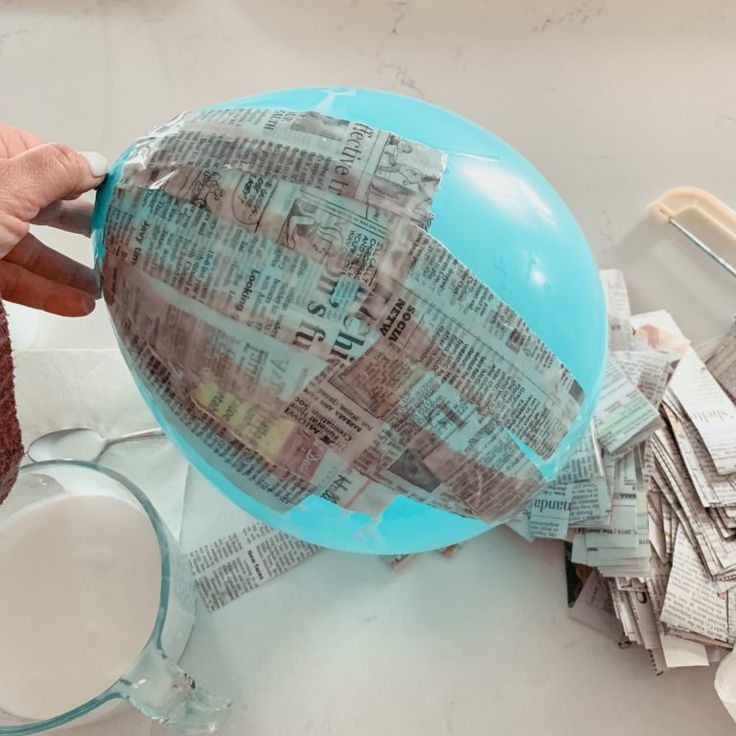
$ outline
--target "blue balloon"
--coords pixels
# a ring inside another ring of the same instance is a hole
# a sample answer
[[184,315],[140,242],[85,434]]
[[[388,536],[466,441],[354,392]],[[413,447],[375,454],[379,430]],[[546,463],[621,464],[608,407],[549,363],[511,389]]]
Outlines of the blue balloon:
[[[586,394],[580,412],[554,454],[546,461],[525,450],[549,480],[565,463],[591,419],[604,364],[607,334],[604,302],[596,265],[579,226],[557,193],[535,168],[511,147],[486,130],[459,115],[417,99],[374,90],[341,88],[307,88],[272,92],[224,103],[214,108],[284,108],[296,111],[314,111],[340,118],[358,120],[374,127],[391,131],[447,153],[447,166],[431,210],[435,213],[429,231],[524,319],[567,367]],[[235,487],[214,467],[203,460],[163,416],[154,398],[139,380],[137,385],[162,427],[191,463],[233,502],[271,526],[318,545],[343,550],[380,554],[412,553],[445,547],[490,530],[489,524],[432,507],[399,495],[377,519],[341,508],[317,496],[310,496],[286,513],[274,512],[248,495],[248,489]],[[97,197],[93,225],[96,260],[99,266],[104,254],[104,224],[110,197],[130,148],[118,158]]]

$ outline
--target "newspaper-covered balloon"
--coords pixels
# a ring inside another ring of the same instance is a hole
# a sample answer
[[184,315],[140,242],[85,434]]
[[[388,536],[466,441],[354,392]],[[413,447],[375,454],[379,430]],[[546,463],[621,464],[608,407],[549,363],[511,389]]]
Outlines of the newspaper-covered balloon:
[[319,545],[389,554],[447,546],[513,517],[557,470],[588,425],[604,361],[606,325],[602,293],[593,261],[572,217],[547,184],[521,157],[488,133],[445,111],[400,97],[365,91],[298,90],[184,113],[135,141],[116,163],[98,199],[95,216],[96,260],[103,292],[124,357],[159,422],[192,463],[232,499],[269,524]]

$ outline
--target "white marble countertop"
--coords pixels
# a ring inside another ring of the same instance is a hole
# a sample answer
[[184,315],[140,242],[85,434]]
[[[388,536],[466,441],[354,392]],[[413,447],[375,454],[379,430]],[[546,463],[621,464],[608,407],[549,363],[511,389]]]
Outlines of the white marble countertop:
[[[458,111],[499,134],[535,163],[564,197],[582,225],[601,263],[625,269],[636,309],[668,308],[696,342],[721,332],[736,309],[736,291],[723,274],[664,229],[645,220],[645,205],[666,189],[687,183],[704,187],[736,203],[733,157],[736,102],[729,85],[736,60],[736,5],[720,0],[518,0],[351,0],[224,0],[212,1],[0,0],[0,119],[85,150],[97,149],[112,158],[135,136],[184,109],[270,89],[306,85],[371,86],[416,95]],[[706,732],[713,736],[736,733],[712,691],[713,670],[674,671],[656,679],[642,651],[619,651],[613,642],[567,619],[560,545],[548,543],[529,545],[503,530],[468,543],[453,561],[430,554],[397,576],[378,559],[325,552],[248,596],[248,605],[228,607],[208,622],[210,637],[195,638],[189,657],[204,664],[203,680],[235,682],[248,707],[229,730],[244,735],[387,736],[619,734],[630,728],[651,736]],[[113,338],[102,307],[88,319],[72,321],[43,317],[36,347],[110,346]],[[81,258],[89,258],[84,242],[54,232],[47,242]]]

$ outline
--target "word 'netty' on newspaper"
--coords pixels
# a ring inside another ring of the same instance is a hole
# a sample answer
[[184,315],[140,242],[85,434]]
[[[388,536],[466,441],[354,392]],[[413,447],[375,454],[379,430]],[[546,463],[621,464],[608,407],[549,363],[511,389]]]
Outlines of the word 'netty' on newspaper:
[[571,617],[616,639],[622,645],[638,644],[647,650],[656,673],[685,666],[704,666],[721,660],[732,650],[736,636],[736,368],[736,330],[729,333],[706,364],[702,361],[669,314],[663,311],[631,315],[621,273],[604,271],[602,275],[609,318],[609,355],[600,398],[590,430],[563,472],[508,525],[527,538],[550,537],[567,540]]

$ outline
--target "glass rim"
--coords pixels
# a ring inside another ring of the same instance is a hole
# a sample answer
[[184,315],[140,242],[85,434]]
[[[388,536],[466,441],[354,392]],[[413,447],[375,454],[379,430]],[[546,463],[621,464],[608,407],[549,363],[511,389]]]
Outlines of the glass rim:
[[[168,610],[171,590],[171,553],[167,530],[161,518],[146,494],[132,481],[120,473],[97,463],[72,460],[49,460],[27,464],[20,467],[18,477],[28,474],[42,472],[44,468],[63,467],[82,469],[103,474],[120,485],[131,494],[142,508],[152,525],[158,545],[161,559],[161,579],[158,608],[152,631],[138,655],[130,664],[129,669],[133,667],[145,650],[153,647],[162,652],[161,639],[164,624]],[[52,717],[10,726],[0,724],[0,736],[23,736],[48,730],[66,725],[115,699],[124,699],[118,688],[118,683],[125,678],[127,671],[119,676],[116,681],[100,694],[68,711]]]

